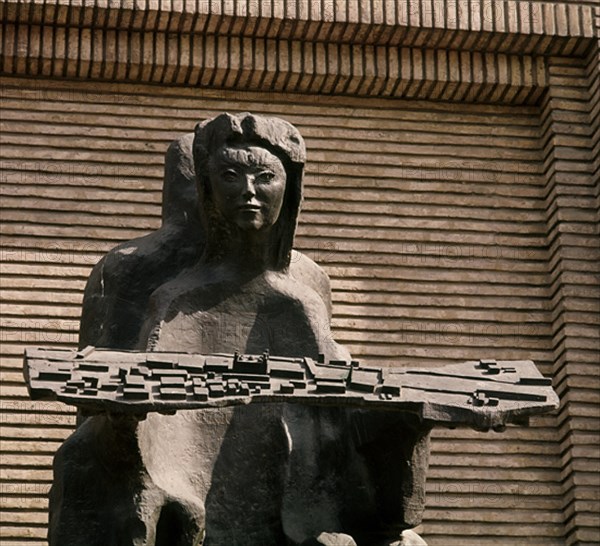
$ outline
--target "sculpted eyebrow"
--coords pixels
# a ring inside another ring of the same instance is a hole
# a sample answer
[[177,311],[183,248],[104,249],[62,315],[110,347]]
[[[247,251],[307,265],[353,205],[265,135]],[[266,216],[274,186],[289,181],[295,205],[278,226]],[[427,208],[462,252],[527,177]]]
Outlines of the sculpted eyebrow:
[[221,159],[224,164],[222,168],[239,168],[241,165],[255,168],[264,172],[264,171],[275,172],[275,165],[273,165],[273,161],[268,158],[256,158],[256,160],[248,154],[241,154],[235,158],[224,156]]
[[237,167],[241,165],[250,166],[254,166],[255,162],[251,160],[248,154],[239,154],[234,157],[226,156],[222,156],[221,160],[226,166]]

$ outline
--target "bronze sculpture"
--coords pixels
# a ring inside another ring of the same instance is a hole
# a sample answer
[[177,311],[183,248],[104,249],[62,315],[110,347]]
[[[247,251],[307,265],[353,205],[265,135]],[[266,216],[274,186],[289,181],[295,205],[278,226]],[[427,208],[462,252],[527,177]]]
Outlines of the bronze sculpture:
[[[372,486],[357,487],[372,480],[363,458],[353,455],[349,410],[282,405],[252,406],[242,408],[178,413],[172,416],[152,415],[142,421],[98,416],[88,419],[62,447],[56,459],[51,511],[51,544],[67,544],[89,544],[159,544],[176,529],[181,544],[191,544],[206,533],[205,544],[299,544],[325,531],[339,532],[354,525],[364,528],[364,519],[378,519],[377,499]],[[225,114],[197,126],[192,152],[198,179],[200,219],[206,242],[197,262],[155,289],[138,349],[209,351],[237,350],[259,352],[268,347],[273,354],[294,356],[326,354],[328,358],[349,358],[348,352],[333,341],[329,332],[328,292],[323,272],[307,259],[296,260],[289,268],[294,233],[300,204],[305,148],[299,132],[287,122],[244,114],[236,116]],[[423,492],[411,479],[411,490],[397,496],[394,537],[417,520],[422,508]],[[93,309],[113,304],[88,293],[82,333],[86,344],[103,345],[89,336],[85,318],[95,314]],[[410,465],[411,454],[399,453],[407,469],[426,464],[426,431],[417,432],[419,457]],[[385,535],[388,521],[372,524],[373,533]],[[100,470],[114,479],[105,484]],[[99,330],[109,327],[105,316]],[[94,511],[91,521],[81,516]]]
[[[410,412],[390,412],[342,407],[276,403],[178,412],[174,415],[110,413],[87,418],[56,455],[49,536],[51,546],[241,545],[248,546],[330,544],[399,545],[404,531],[420,523],[424,505],[424,484],[428,458],[428,432],[434,424]],[[247,114],[223,114],[197,125],[193,141],[189,135],[172,145],[167,157],[163,228],[145,238],[121,245],[96,265],[86,289],[80,343],[115,349],[199,353],[261,353],[266,349],[278,356],[350,361],[348,350],[333,341],[330,330],[330,296],[327,276],[314,262],[298,254],[292,261],[292,245],[301,201],[305,148],[299,132],[286,121]]]

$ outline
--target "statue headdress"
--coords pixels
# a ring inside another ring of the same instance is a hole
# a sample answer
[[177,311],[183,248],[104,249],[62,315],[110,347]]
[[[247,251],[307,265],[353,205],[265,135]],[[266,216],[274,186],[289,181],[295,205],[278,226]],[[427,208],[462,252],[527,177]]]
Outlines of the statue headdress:
[[306,156],[305,144],[299,132],[293,125],[279,118],[258,116],[249,113],[235,114],[225,113],[196,125],[193,147],[193,155],[198,187],[200,215],[205,225],[207,237],[211,237],[212,210],[213,206],[208,175],[208,164],[210,157],[223,147],[229,145],[249,144],[265,148],[281,160],[286,172],[286,187],[280,216],[272,229],[270,246],[274,267],[279,270],[288,268],[302,197],[302,187],[303,173]]

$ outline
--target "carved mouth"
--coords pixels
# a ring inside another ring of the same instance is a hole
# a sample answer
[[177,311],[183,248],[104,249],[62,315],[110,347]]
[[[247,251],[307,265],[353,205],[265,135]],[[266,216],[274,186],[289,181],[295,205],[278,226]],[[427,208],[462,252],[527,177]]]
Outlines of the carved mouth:
[[257,205],[243,205],[239,207],[239,210],[245,212],[256,212],[260,211],[261,206]]

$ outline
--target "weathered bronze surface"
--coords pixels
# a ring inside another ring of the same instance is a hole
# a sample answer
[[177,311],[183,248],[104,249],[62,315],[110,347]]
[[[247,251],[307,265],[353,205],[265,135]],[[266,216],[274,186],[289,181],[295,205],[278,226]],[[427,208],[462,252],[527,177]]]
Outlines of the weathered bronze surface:
[[435,425],[469,426],[478,430],[502,430],[508,423],[527,424],[529,416],[557,408],[558,399],[551,387],[551,379],[543,378],[532,361],[506,361],[482,360],[449,365],[433,369],[422,368],[362,367],[358,361],[315,362],[312,358],[290,358],[271,356],[267,351],[261,355],[201,355],[185,353],[148,353],[99,350],[89,347],[81,351],[31,349],[26,352],[25,372],[31,398],[38,400],[57,400],[83,408],[90,414],[108,412],[136,414],[275,402],[300,403],[318,406],[342,406],[410,412]]
[[[56,454],[50,504],[50,546],[138,546],[355,544],[368,546],[419,543],[407,529],[419,525],[424,507],[429,431],[435,422],[492,428],[554,406],[556,400],[547,385],[523,385],[522,378],[540,380],[531,363],[466,363],[468,377],[455,378],[466,369],[377,371],[377,385],[370,370],[353,367],[348,351],[333,340],[330,329],[330,290],[327,275],[311,260],[291,250],[301,201],[305,146],[298,130],[283,120],[246,114],[222,115],[199,124],[194,133],[176,141],[167,152],[162,227],[146,237],[122,244],[100,261],[91,274],[84,296],[80,343],[114,351],[73,354],[65,372],[48,353],[29,354],[29,376],[33,393],[52,391],[61,400],[106,400],[98,404],[81,404],[92,413],[103,407],[107,412],[87,418]],[[263,361],[262,380],[248,381],[249,360],[241,355],[261,355],[266,348],[273,356]],[[284,363],[303,373],[303,379],[281,378]],[[210,360],[191,356],[238,352],[238,356]],[[98,354],[122,360],[115,375],[108,359],[93,360]],[[451,385],[454,377],[457,392],[437,391],[435,384]],[[335,368],[312,366],[320,355]],[[165,353],[177,356],[177,362],[161,362]],[[250,392],[261,383],[268,386],[265,393]],[[188,406],[203,408],[163,415]],[[348,396],[347,389],[363,389],[360,395]],[[513,400],[516,392],[531,398]],[[137,361],[124,366],[128,354]],[[318,377],[324,370],[336,377]],[[66,383],[52,388],[55,378]],[[300,403],[284,403],[297,396]]]

